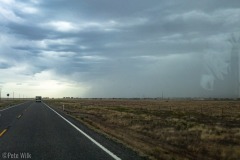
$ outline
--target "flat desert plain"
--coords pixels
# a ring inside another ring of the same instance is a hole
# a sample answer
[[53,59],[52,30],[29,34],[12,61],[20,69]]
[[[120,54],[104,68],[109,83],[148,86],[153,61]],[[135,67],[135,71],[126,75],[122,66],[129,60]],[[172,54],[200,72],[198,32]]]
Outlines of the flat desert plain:
[[219,160],[224,159],[240,159],[240,101],[202,100],[169,100],[147,99],[56,99],[54,100],[44,100],[48,105],[73,117],[96,131],[101,133],[119,142],[136,151],[146,159],[178,159],[183,160],[190,159],[194,160],[199,159]]

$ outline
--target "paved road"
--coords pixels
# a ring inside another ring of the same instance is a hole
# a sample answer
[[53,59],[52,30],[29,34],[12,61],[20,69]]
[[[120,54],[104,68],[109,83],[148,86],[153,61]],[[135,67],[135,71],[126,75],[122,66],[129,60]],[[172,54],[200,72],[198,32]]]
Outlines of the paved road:
[[96,133],[80,123],[60,112],[53,110],[43,103],[39,103],[31,101],[18,105],[5,110],[0,110],[0,159],[21,159],[58,160],[64,160],[73,159],[79,160],[84,159],[91,160],[102,159],[106,160],[111,159],[141,159],[136,153],[119,144],[108,139],[102,135]]

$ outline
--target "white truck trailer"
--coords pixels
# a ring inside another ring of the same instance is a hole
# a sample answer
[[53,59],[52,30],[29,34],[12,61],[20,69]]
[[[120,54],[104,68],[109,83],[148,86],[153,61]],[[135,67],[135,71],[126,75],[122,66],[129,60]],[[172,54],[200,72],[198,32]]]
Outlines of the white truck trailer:
[[36,96],[35,101],[37,102],[41,102],[42,101],[42,97],[40,96]]

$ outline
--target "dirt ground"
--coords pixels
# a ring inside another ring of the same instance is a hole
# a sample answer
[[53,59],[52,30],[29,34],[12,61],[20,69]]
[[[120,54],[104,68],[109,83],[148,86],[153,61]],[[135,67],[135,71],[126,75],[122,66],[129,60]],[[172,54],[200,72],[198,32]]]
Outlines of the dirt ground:
[[44,101],[51,106],[62,110],[64,104],[64,112],[100,132],[120,142],[137,151],[148,159],[191,159],[195,160],[210,159],[208,160],[219,159],[217,160],[226,159],[231,160],[240,159],[240,101],[209,101],[177,100],[131,99],[60,99]]

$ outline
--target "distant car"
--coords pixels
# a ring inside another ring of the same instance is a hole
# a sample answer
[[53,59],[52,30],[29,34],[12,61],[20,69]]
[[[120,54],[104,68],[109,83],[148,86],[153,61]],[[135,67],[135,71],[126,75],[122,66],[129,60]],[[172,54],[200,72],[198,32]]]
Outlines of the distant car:
[[36,96],[35,101],[37,102],[41,102],[42,101],[42,97],[40,96]]

